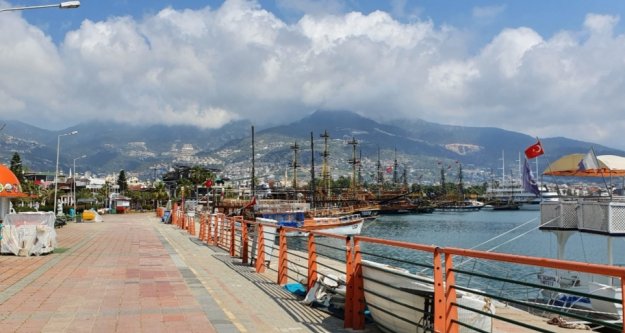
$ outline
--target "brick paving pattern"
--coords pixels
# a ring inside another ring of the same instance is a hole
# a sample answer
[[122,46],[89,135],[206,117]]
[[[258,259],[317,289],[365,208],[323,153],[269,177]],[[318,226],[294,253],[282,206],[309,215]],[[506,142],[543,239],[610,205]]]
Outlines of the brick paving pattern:
[[[104,215],[104,223],[70,223],[57,231],[57,250],[47,255],[30,257],[0,256],[0,331],[5,332],[343,332],[342,321],[321,311],[304,306],[265,276],[253,273],[252,267],[241,264],[221,251],[197,242],[185,232],[161,223],[151,214]],[[375,328],[367,328],[368,332],[376,332]]]

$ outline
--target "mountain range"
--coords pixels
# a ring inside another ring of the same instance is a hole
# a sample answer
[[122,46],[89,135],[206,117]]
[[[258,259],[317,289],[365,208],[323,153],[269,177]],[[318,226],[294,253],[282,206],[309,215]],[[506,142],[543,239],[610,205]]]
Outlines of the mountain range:
[[[286,172],[293,163],[294,153],[292,147],[298,146],[298,163],[307,169],[314,155],[316,168],[321,169],[321,153],[324,148],[324,140],[319,135],[325,132],[329,135],[329,156],[336,176],[348,173],[351,168],[349,162],[355,150],[367,174],[373,173],[379,158],[386,167],[397,160],[400,167],[409,169],[413,176],[435,177],[440,166],[460,163],[468,170],[491,170],[493,174],[501,172],[503,156],[507,168],[517,169],[518,160],[525,148],[536,142],[536,138],[521,133],[490,127],[472,127],[444,125],[420,120],[407,120],[381,123],[349,111],[317,111],[293,123],[271,127],[255,129],[255,163],[273,174]],[[60,169],[67,173],[76,159],[86,154],[77,164],[78,171],[87,170],[97,173],[116,173],[122,169],[146,177],[163,172],[174,163],[192,165],[199,164],[226,170],[228,174],[240,176],[249,171],[251,160],[251,122],[243,120],[230,123],[218,129],[203,129],[191,126],[168,126],[164,125],[144,126],[105,121],[84,123],[58,131],[47,130],[16,121],[6,121],[0,140],[0,147],[4,153],[0,157],[7,164],[14,152],[19,153],[26,168],[30,170],[54,172],[58,143]],[[598,155],[609,154],[625,156],[623,151],[595,144],[562,137],[540,138],[546,154],[539,159],[540,168],[566,154],[587,152],[592,146]],[[315,155],[311,154],[311,133],[314,140]],[[77,135],[62,135],[77,130]],[[348,143],[353,140],[357,142],[356,148]]]

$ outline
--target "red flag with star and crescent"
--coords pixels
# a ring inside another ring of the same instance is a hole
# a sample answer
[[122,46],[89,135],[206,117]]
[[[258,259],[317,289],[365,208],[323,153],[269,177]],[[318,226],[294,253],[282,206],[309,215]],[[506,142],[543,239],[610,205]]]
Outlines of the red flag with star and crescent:
[[538,141],[533,145],[532,145],[525,150],[525,154],[528,159],[532,159],[544,154],[544,151],[540,141]]

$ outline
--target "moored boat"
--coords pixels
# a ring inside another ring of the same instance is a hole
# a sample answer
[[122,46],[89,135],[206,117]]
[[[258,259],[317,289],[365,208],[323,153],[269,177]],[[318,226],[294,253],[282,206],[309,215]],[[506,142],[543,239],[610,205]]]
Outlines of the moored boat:
[[458,212],[479,211],[484,207],[484,203],[476,200],[464,200],[460,201],[444,201],[440,202],[435,205],[435,210],[440,211],[454,212]]
[[[421,332],[432,331],[433,311],[434,304],[433,297],[433,280],[429,277],[412,274],[407,270],[371,261],[363,260],[362,266],[365,300],[375,322],[382,331],[399,333],[408,332]],[[489,298],[462,291],[457,291],[458,313],[458,318],[460,322],[485,332],[492,332],[492,318],[467,309],[468,308],[495,314],[495,307]],[[475,331],[461,325],[459,332],[468,332]]]
[[306,219],[302,227],[306,231],[317,231],[341,235],[355,235],[360,234],[364,222],[364,218],[357,214],[351,214],[349,215],[331,217],[318,217],[310,219]]

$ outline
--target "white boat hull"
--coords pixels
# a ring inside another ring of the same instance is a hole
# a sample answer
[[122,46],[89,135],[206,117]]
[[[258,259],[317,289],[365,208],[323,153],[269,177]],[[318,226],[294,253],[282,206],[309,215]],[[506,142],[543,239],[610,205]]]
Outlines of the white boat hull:
[[[614,299],[622,299],[621,288],[616,287],[592,281],[588,283],[589,294],[591,294]],[[591,303],[594,310],[604,313],[617,316],[618,318],[622,318],[623,314],[623,310],[622,303],[614,303],[602,300],[595,299],[591,299]]]
[[[423,332],[432,330],[431,324],[433,291],[433,283],[416,281],[417,276],[403,269],[364,260],[362,264],[362,270],[365,294],[365,298],[372,316],[382,331],[400,333],[407,332]],[[484,331],[492,332],[492,317],[478,314],[469,310],[458,308],[459,321]],[[494,305],[489,300],[477,295],[458,291],[457,300],[458,304],[478,310],[495,313]],[[472,330],[461,325],[459,332],[472,332]],[[420,280],[432,281],[426,277],[419,277]]]

